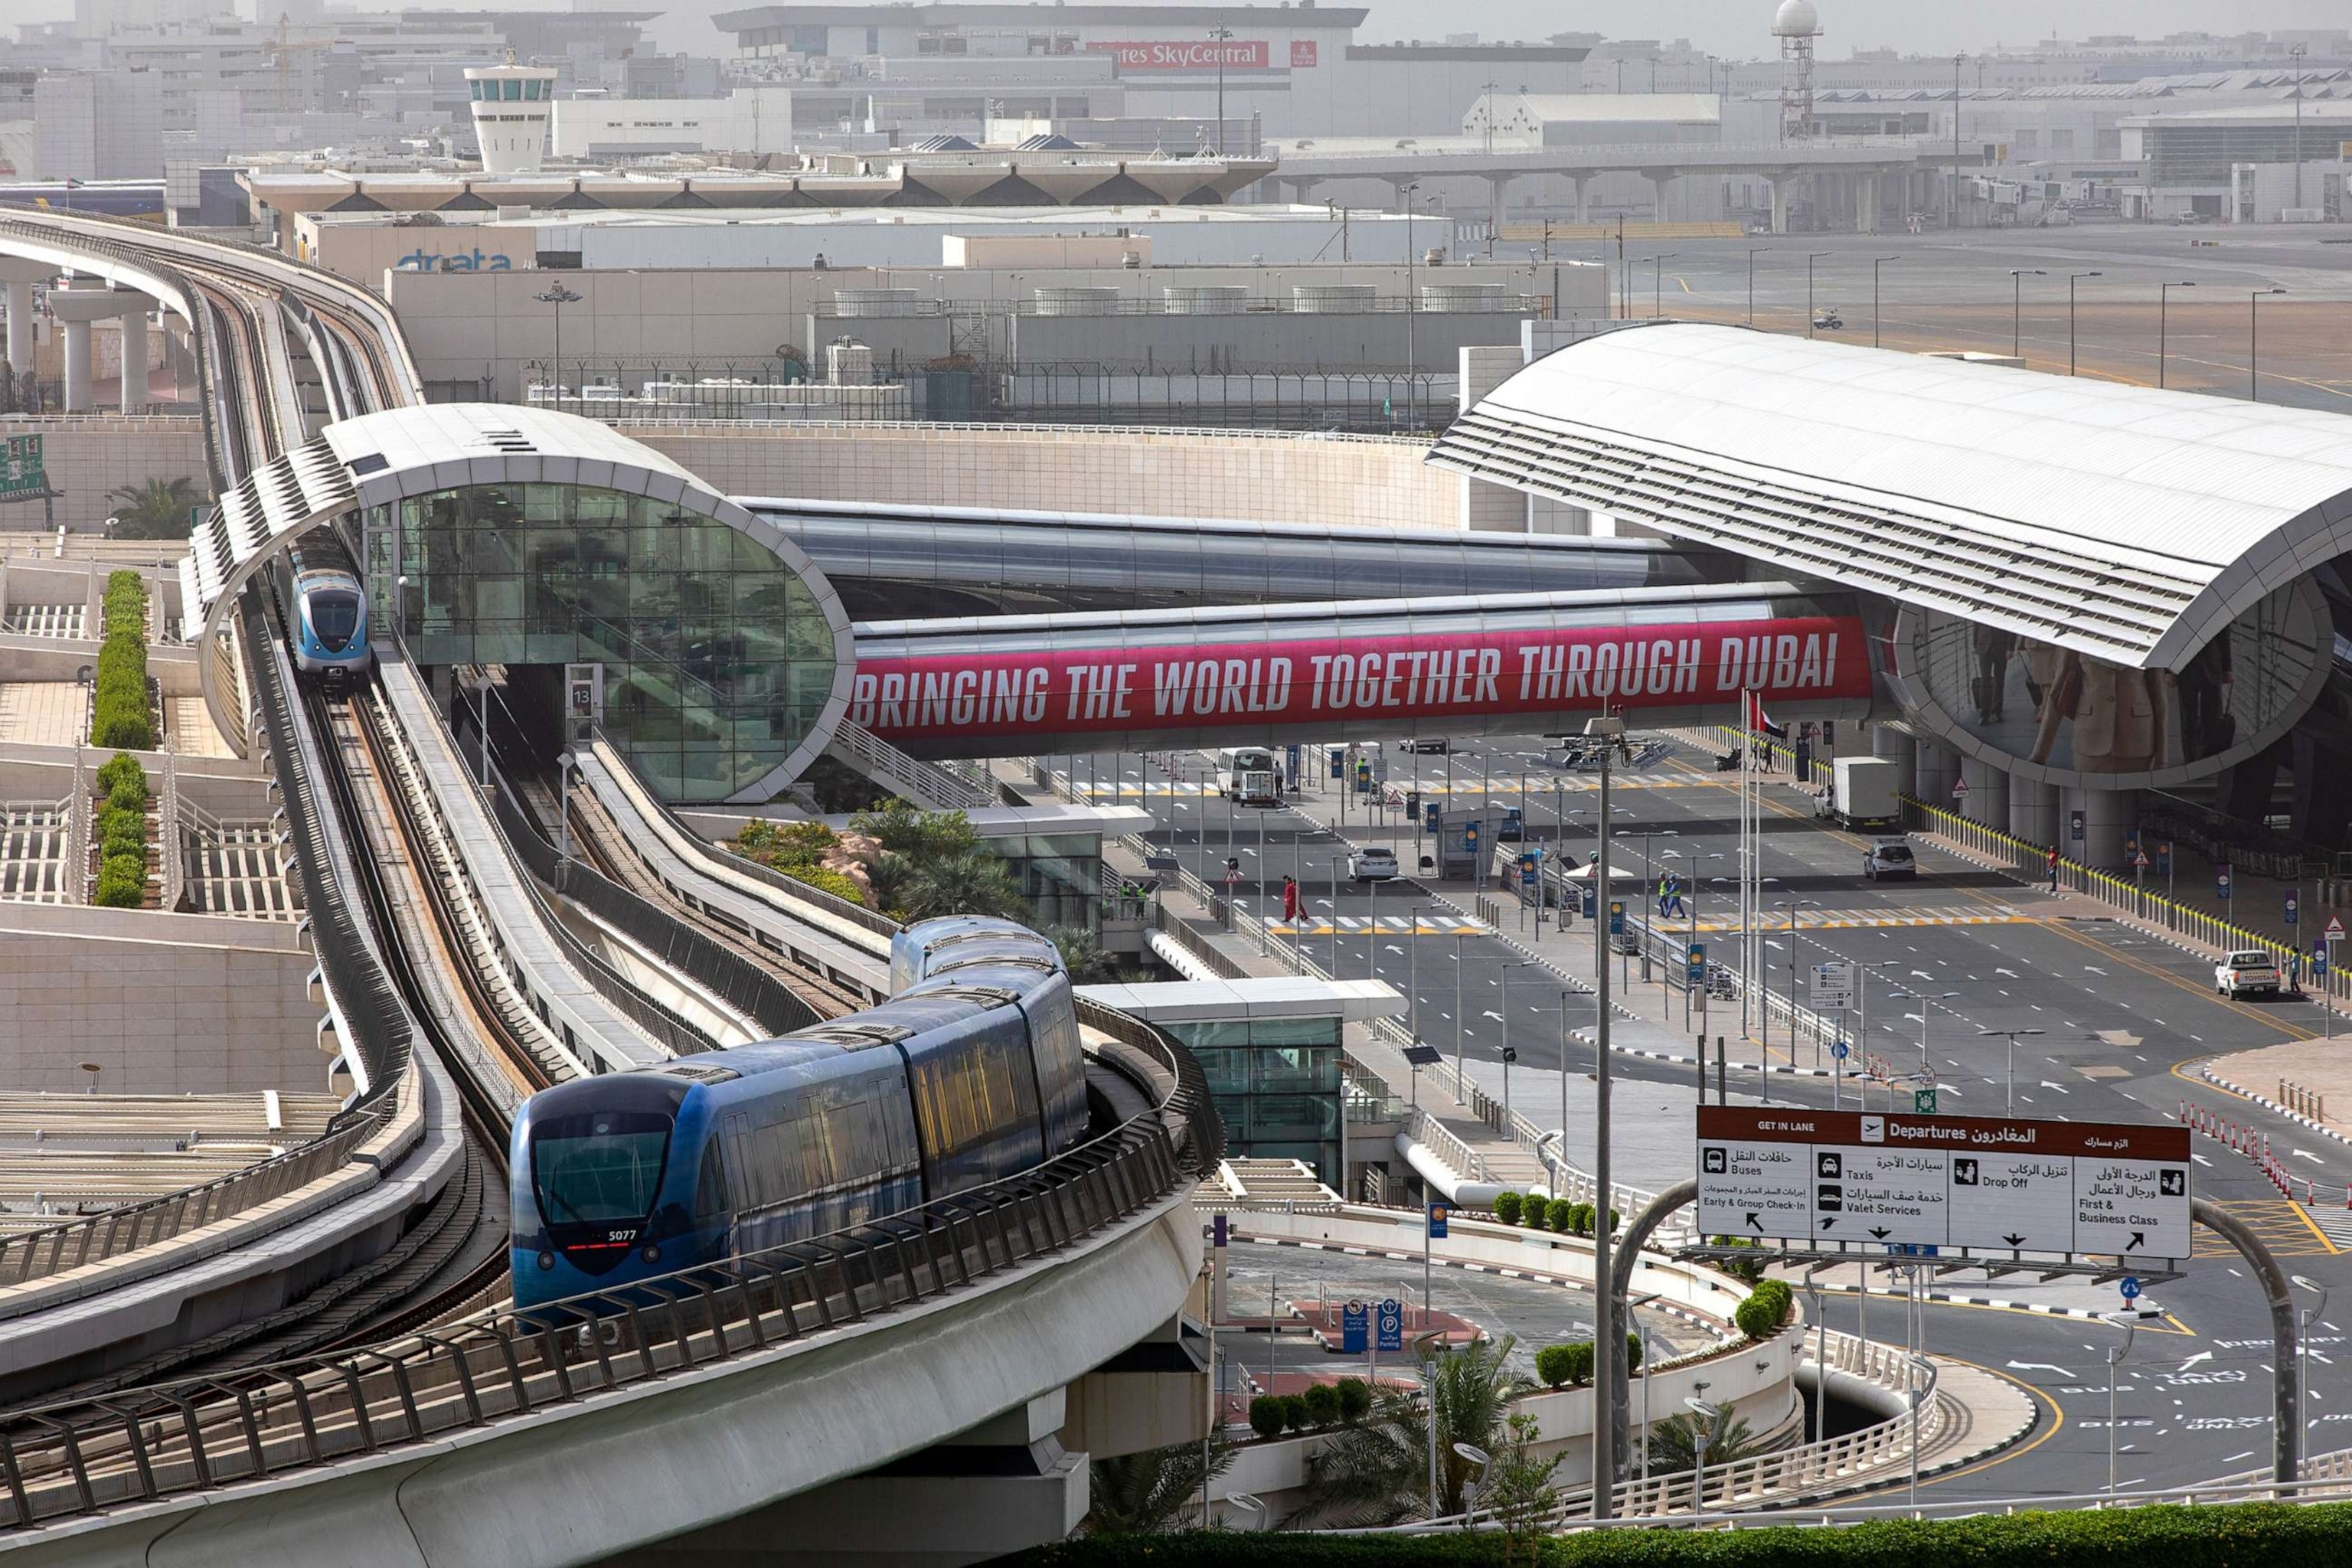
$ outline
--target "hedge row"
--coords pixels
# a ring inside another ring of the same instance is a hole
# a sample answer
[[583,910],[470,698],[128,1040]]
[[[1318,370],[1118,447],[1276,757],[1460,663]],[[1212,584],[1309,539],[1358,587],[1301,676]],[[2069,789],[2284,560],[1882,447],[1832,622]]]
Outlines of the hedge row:
[[1311,1384],[1301,1395],[1261,1395],[1251,1401],[1247,1418],[1255,1434],[1270,1440],[1287,1431],[1296,1432],[1360,1420],[1371,1407],[1370,1387],[1365,1380],[1349,1377],[1333,1384]]
[[1084,1538],[1036,1549],[1010,1561],[1034,1568],[1102,1568],[1147,1562],[1163,1568],[1434,1568],[1532,1561],[1548,1568],[2250,1568],[2258,1564],[2317,1564],[2352,1562],[2352,1504],[2259,1504],[1990,1515],[1955,1521],[1885,1521],[1832,1530],[1768,1526],[1702,1532],[1654,1529],[1610,1531],[1513,1543],[1498,1531],[1454,1531],[1419,1536],[1339,1535],[1222,1531]]
[[96,667],[91,741],[94,746],[132,750],[153,750],[156,739],[148,700],[146,640],[147,593],[138,573],[120,570],[110,575],[104,597],[104,638]]
[[[1550,1230],[1559,1234],[1592,1237],[1597,1205],[1555,1198],[1549,1200],[1533,1193],[1524,1195],[1506,1191],[1496,1196],[1492,1206],[1495,1219],[1502,1225]],[[1615,1235],[1622,1222],[1622,1215],[1612,1208],[1609,1215],[1611,1234]]]
[[[1596,1356],[1594,1341],[1574,1341],[1545,1347],[1538,1352],[1534,1362],[1538,1379],[1549,1387],[1580,1386],[1593,1380]],[[1629,1332],[1626,1337],[1628,1372],[1639,1370],[1642,1361],[1642,1336]]]
[[98,771],[97,778],[104,797],[93,816],[94,836],[100,854],[100,869],[93,900],[106,907],[132,908],[143,906],[147,884],[147,804],[150,793],[145,773],[134,758],[120,752]]

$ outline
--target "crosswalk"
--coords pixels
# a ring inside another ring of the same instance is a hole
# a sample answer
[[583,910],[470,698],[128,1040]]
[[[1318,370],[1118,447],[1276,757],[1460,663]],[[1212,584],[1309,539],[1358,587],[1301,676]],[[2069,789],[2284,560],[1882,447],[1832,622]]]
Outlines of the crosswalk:
[[[1854,909],[1816,909],[1797,910],[1797,925],[1799,930],[1830,930],[1909,926],[1986,925],[2032,922],[2043,917],[2005,906],[1973,904],[1963,906],[1896,906]],[[1700,933],[1735,931],[1740,928],[1736,918],[1706,914],[1699,920],[1696,928]],[[1763,919],[1767,932],[1787,927],[1787,910],[1775,910]],[[1677,929],[1690,929],[1670,918],[1666,923]]]
[[[1598,792],[1598,776],[1570,775],[1555,782],[1549,775],[1531,775],[1528,789],[1519,790],[1515,777],[1484,782],[1473,779],[1412,781],[1391,776],[1380,786],[1387,795],[1399,796],[1406,790],[1416,790],[1423,799],[1485,799],[1498,806],[1536,804],[1556,795],[1577,795]],[[1150,799],[1215,797],[1214,780],[1194,780],[1088,778],[1056,770],[1055,776],[1064,792],[1099,802],[1144,802]],[[1706,787],[1723,782],[1704,775],[1654,773],[1612,776],[1612,789]],[[1296,797],[1308,805],[1326,805],[1336,797],[1331,781],[1326,780],[1317,791]]]
[[1299,921],[1277,921],[1268,922],[1267,931],[1276,935],[1307,936],[1353,935],[1438,936],[1447,937],[1491,934],[1493,928],[1470,918],[1445,915],[1423,915],[1417,920],[1412,916],[1313,918]]
[[2352,1209],[2322,1204],[2314,1205],[2297,1205],[2310,1223],[2321,1232],[2338,1253],[2352,1252]]

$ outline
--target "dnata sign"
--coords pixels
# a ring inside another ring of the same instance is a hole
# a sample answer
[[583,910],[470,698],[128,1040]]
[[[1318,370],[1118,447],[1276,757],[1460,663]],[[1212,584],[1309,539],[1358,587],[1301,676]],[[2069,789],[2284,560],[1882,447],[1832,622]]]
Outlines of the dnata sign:
[[464,252],[449,255],[424,252],[421,247],[399,258],[395,265],[398,269],[418,271],[468,272],[513,269],[510,257],[504,254],[485,255],[478,247],[469,253]]

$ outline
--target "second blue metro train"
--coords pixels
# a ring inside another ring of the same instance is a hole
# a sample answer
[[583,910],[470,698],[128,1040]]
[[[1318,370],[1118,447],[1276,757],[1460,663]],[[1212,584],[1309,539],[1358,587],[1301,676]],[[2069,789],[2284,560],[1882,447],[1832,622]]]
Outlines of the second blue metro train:
[[300,536],[288,550],[294,614],[293,641],[296,667],[304,674],[321,678],[330,687],[365,679],[373,666],[367,600],[357,569],[347,549],[331,529],[321,529]]
[[894,997],[878,1006],[770,1040],[560,1085],[530,1097],[513,1124],[510,1166],[511,1252],[515,1305],[526,1308],[836,1231],[1018,1173],[1082,1142],[1089,1125],[1080,1037],[1072,986],[1051,942],[1012,922],[951,919],[918,923],[893,942]]

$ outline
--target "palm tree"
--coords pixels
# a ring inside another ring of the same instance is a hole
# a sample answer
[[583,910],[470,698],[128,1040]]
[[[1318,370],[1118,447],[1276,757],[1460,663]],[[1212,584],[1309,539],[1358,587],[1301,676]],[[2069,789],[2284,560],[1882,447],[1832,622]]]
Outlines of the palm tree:
[[167,480],[152,478],[137,485],[127,485],[110,491],[108,499],[117,522],[115,538],[145,540],[184,539],[191,533],[190,510],[202,499],[194,480],[184,476]]
[[1003,862],[985,851],[971,851],[933,859],[914,861],[903,908],[905,919],[919,920],[955,914],[986,915],[1016,920],[1029,918],[1030,911],[1017,883]]
[[[1201,1498],[1202,1484],[1202,1446],[1195,1443],[1184,1443],[1135,1454],[1091,1460],[1090,1509],[1084,1524],[1089,1535],[1155,1534],[1173,1529]],[[1234,1460],[1235,1446],[1219,1442],[1210,1449],[1208,1472],[1211,1478],[1223,1474]]]
[[1424,1350],[1421,1361],[1431,1384],[1438,1460],[1436,1514],[1431,1513],[1429,1493],[1430,1415],[1428,1407],[1408,1392],[1386,1388],[1376,1394],[1373,1408],[1362,1422],[1339,1431],[1314,1462],[1307,1503],[1290,1521],[1349,1527],[1376,1526],[1459,1513],[1475,1468],[1454,1451],[1458,1442],[1492,1453],[1504,1446],[1509,1399],[1531,1386],[1508,1371],[1506,1363],[1515,1342],[1507,1337],[1497,1344],[1480,1342],[1446,1354]]
[[[1654,1474],[1673,1474],[1689,1471],[1696,1468],[1696,1438],[1698,1426],[1692,1415],[1681,1415],[1654,1425],[1647,1438],[1649,1468]],[[1706,1457],[1710,1468],[1734,1463],[1755,1455],[1761,1450],[1746,1419],[1732,1415],[1709,1445]]]

